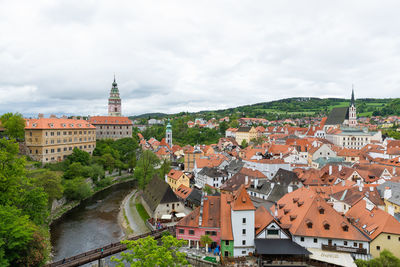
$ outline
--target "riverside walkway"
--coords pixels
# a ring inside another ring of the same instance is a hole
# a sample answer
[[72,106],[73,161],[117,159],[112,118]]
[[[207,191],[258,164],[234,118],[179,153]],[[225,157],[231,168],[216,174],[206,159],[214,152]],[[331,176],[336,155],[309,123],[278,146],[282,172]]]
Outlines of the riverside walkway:
[[[45,265],[47,267],[72,267],[79,266],[102,259],[103,258],[116,254],[127,249],[125,245],[119,242],[115,242],[117,243],[112,243],[108,245],[89,251],[67,258]],[[156,239],[160,239],[164,232],[168,232],[173,235],[175,235],[175,227],[171,226],[173,227],[168,227],[153,231],[143,234],[127,239],[128,240],[135,240],[149,236],[153,236]]]

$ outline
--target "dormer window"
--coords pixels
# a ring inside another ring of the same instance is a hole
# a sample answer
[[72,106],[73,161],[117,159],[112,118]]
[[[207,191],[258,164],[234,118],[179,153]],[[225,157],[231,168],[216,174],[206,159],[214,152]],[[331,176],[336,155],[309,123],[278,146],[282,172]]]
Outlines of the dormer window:
[[281,209],[286,205],[284,204],[280,204],[278,205],[279,209]]
[[290,215],[290,221],[292,221],[296,219],[297,217],[297,215]]
[[313,225],[313,224],[311,220],[307,220],[306,222],[307,228],[311,229]]
[[38,125],[35,123],[33,123],[32,126],[35,127]]
[[74,127],[74,124],[70,124],[70,127]]
[[324,208],[321,206],[318,207],[319,214],[324,214]]
[[284,209],[284,214],[286,214],[290,212],[290,209]]
[[296,203],[299,199],[300,198],[293,198],[293,203]]
[[349,228],[347,224],[343,223],[342,222],[342,226],[341,224],[343,231],[348,232],[348,228]]
[[326,221],[324,221],[323,224],[325,230],[329,230],[330,228],[330,226],[328,222]]
[[66,127],[66,124],[64,123],[61,125],[64,127]]
[[298,204],[298,207],[302,206],[304,203],[304,201],[298,201],[297,206]]

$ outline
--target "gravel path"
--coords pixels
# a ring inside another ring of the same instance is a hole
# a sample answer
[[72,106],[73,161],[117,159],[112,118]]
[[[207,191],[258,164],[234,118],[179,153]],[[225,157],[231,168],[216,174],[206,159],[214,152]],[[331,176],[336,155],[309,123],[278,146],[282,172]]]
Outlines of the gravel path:
[[144,233],[149,232],[149,230],[140,216],[137,211],[136,208],[135,204],[137,191],[135,190],[129,194],[128,200],[124,204],[125,214],[128,220],[130,226],[133,231],[133,235],[139,235]]

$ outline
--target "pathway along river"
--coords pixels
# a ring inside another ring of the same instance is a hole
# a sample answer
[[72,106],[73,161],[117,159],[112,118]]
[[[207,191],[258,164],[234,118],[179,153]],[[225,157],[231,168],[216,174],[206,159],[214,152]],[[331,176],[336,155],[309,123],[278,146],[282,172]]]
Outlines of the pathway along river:
[[78,206],[66,214],[59,220],[53,223],[50,230],[51,236],[51,241],[53,248],[53,262],[65,258],[121,240],[123,236],[123,232],[118,223],[118,214],[121,203],[125,196],[134,189],[135,182],[131,181],[115,185],[96,194],[90,198],[84,201]]

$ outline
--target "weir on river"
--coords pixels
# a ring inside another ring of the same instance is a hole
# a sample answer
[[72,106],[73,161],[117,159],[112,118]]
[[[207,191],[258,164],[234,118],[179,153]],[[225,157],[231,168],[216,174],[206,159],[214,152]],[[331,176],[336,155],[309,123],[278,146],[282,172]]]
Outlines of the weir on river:
[[84,201],[78,206],[71,210],[60,219],[51,225],[51,241],[53,248],[53,261],[57,261],[66,258],[107,245],[111,243],[117,242],[123,238],[123,232],[118,223],[118,215],[120,206],[122,201],[127,194],[135,188],[135,184],[133,181],[115,185],[102,191],[97,193],[92,197]]

